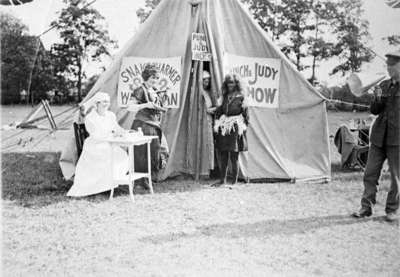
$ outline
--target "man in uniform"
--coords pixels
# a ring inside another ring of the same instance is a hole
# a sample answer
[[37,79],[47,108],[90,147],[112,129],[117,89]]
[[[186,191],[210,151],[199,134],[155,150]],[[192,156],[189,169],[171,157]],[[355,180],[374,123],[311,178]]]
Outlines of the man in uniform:
[[399,206],[399,188],[400,180],[399,178],[400,166],[399,160],[400,144],[400,56],[400,50],[386,55],[386,63],[390,79],[384,81],[374,90],[374,98],[370,108],[372,114],[378,115],[372,128],[370,139],[370,146],[367,163],[364,174],[364,190],[361,201],[361,210],[352,214],[354,217],[359,218],[367,217],[372,215],[372,208],[376,201],[376,197],[378,182],[380,176],[383,163],[387,158],[391,177],[391,186],[387,196],[386,206],[385,210],[386,214],[386,220],[391,221],[398,220],[399,216],[398,212]]

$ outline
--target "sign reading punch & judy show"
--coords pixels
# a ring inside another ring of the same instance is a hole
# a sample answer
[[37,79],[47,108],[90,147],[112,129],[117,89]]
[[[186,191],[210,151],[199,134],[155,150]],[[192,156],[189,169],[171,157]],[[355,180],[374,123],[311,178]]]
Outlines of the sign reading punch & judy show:
[[224,54],[224,64],[225,72],[231,74],[235,74],[239,76],[242,82],[244,92],[247,98],[248,104],[250,106],[269,108],[278,108],[279,104],[279,85],[281,66],[281,59],[265,58],[260,58],[246,57],[228,54]]

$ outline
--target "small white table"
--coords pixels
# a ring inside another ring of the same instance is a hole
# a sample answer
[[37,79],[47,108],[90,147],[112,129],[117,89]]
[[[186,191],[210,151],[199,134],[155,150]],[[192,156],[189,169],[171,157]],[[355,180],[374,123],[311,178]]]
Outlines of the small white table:
[[[126,178],[122,178],[119,176],[114,176],[114,158],[112,153],[111,162],[111,166],[113,174],[113,188],[111,189],[110,198],[111,199],[113,198],[114,188],[120,185],[129,185],[129,193],[132,201],[134,202],[134,197],[133,193],[134,181],[141,178],[148,178],[149,182],[150,193],[153,194],[153,189],[151,175],[151,153],[150,144],[153,139],[158,139],[158,136],[144,136],[133,133],[129,133],[121,137],[114,137],[106,140],[111,144],[112,148],[117,147],[128,147],[129,167],[129,172],[126,176]],[[134,145],[142,145],[147,143],[148,167],[148,173],[141,173],[135,172],[134,163]]]

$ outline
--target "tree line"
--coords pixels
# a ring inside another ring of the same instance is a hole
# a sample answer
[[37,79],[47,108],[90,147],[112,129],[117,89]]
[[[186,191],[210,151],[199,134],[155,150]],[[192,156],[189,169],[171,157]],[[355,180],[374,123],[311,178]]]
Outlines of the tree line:
[[[293,63],[299,71],[311,69],[311,83],[316,80],[316,69],[320,61],[335,57],[339,58],[338,64],[332,69],[331,74],[359,71],[362,64],[369,61],[375,56],[366,46],[370,38],[368,21],[363,18],[362,0],[268,0],[240,0],[248,8],[256,21],[268,34],[281,50]],[[145,6],[137,11],[137,15],[143,23],[161,0],[145,0]]]
[[[51,25],[59,34],[61,41],[53,44],[49,50],[45,49],[39,37],[29,35],[27,27],[19,20],[8,14],[0,14],[1,46],[2,68],[1,72],[2,104],[19,102],[22,89],[28,92],[26,101],[32,103],[46,97],[46,92],[52,91],[60,95],[77,95],[72,101],[80,101],[96,80],[98,76],[86,76],[84,65],[95,61],[99,61],[105,56],[110,56],[110,50],[117,47],[116,42],[111,39],[104,23],[104,17],[95,9],[89,6],[87,0],[63,0],[65,4],[58,17]],[[290,59],[299,71],[309,70],[311,74],[309,81],[314,84],[317,80],[316,72],[321,61],[336,57],[337,63],[330,74],[342,74],[359,71],[363,63],[368,62],[374,57],[374,53],[366,47],[370,38],[368,21],[363,18],[362,0],[240,0],[250,11],[256,21],[280,48],[283,53]],[[145,21],[161,0],[145,0],[144,7],[137,9],[137,15],[141,23]],[[391,45],[400,45],[400,35],[394,34],[385,38]]]
[[[61,102],[80,102],[82,98],[88,91],[97,79],[97,76],[87,76],[83,65],[95,61],[100,61],[103,56],[110,56],[110,49],[118,47],[116,42],[111,39],[104,23],[104,17],[95,9],[89,6],[87,0],[63,0],[65,6],[61,11],[57,19],[51,22],[50,26],[59,32],[60,42],[52,44],[49,51],[45,49],[40,37],[29,35],[27,26],[23,24],[20,20],[9,14],[5,13],[0,13],[1,49],[1,100],[2,104],[20,103],[21,101],[27,103],[35,103],[45,98],[54,97]],[[27,96],[23,97],[22,91],[26,92]]]

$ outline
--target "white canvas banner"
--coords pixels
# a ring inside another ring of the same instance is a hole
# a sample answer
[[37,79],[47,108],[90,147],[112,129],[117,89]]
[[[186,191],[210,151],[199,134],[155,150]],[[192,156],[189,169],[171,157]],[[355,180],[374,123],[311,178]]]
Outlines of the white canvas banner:
[[168,108],[178,108],[180,104],[180,87],[182,78],[181,71],[181,57],[157,58],[133,57],[126,57],[123,58],[119,74],[118,89],[118,103],[119,107],[125,107],[131,99],[132,92],[143,83],[141,74],[146,64],[153,64],[160,70],[160,78],[156,86],[156,90],[161,91],[166,91],[164,95],[166,106]]
[[279,104],[279,85],[281,66],[281,59],[247,57],[228,54],[224,54],[224,70],[225,74],[235,74],[239,76],[242,82],[244,92],[247,97],[249,106],[269,108],[278,108]]

